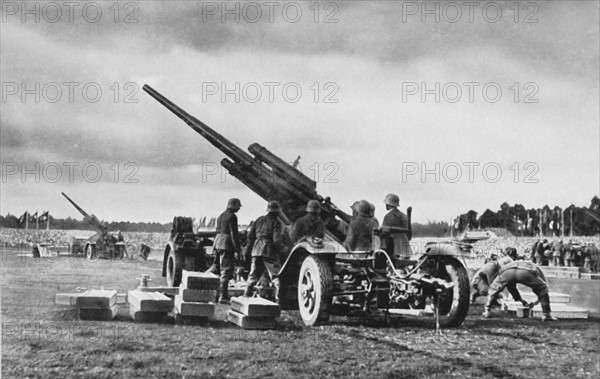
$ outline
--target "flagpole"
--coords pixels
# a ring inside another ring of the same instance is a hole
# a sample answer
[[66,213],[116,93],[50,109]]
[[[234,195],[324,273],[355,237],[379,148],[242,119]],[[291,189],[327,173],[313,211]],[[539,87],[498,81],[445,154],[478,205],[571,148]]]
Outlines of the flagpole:
[[36,210],[36,230],[39,230],[39,214]]
[[573,208],[571,208],[570,218],[571,222],[570,220],[571,225],[570,232],[570,236],[573,237],[574,224],[573,223]]
[[26,218],[25,216],[26,224],[26,230],[28,230],[29,216],[29,214],[27,210],[26,213]]
[[49,231],[49,224],[50,220],[49,218],[50,214],[49,216],[49,211],[45,212],[47,213],[46,217],[48,218],[46,219],[47,223],[46,230]]
[[561,237],[564,237],[564,212],[561,208]]

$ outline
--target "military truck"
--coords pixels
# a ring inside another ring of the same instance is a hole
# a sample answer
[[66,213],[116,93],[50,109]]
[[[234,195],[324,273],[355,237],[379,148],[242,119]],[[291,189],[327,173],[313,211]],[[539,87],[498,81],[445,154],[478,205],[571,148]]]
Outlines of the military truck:
[[[283,224],[290,225],[304,214],[308,201],[317,200],[321,206],[320,216],[326,227],[325,240],[304,239],[287,249],[279,276],[280,282],[280,306],[284,309],[298,309],[305,325],[316,325],[327,322],[335,308],[362,309],[367,313],[381,311],[387,314],[424,315],[427,304],[434,310],[432,319],[444,327],[460,326],[463,322],[469,309],[469,281],[464,259],[470,255],[457,243],[430,243],[426,245],[424,254],[414,259],[398,259],[395,254],[379,249],[380,237],[385,234],[393,236],[404,234],[411,238],[410,218],[408,228],[374,229],[372,250],[364,251],[347,251],[343,244],[351,217],[332,202],[330,197],[321,196],[316,190],[316,183],[284,160],[257,143],[251,144],[247,153],[205,124],[189,114],[149,86],[144,84],[143,90],[186,123],[192,129],[226,155],[221,164],[233,176],[266,201],[278,200],[283,207],[278,217]],[[184,232],[179,238],[179,245],[184,246],[186,241]],[[198,243],[188,239],[188,246],[196,247]],[[176,257],[173,264],[177,267]]]

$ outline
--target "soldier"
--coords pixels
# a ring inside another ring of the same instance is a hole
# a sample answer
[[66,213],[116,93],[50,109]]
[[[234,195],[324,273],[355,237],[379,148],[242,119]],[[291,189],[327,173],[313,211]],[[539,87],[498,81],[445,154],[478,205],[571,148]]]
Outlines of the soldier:
[[599,257],[600,253],[599,249],[598,249],[593,242],[587,242],[582,255],[584,258],[584,269],[588,272],[592,273],[597,272],[597,261]]
[[372,237],[373,231],[376,227],[376,225],[372,218],[369,216],[371,208],[368,201],[364,200],[360,200],[356,205],[357,216],[351,221],[348,231],[346,239],[344,243],[345,248],[349,251],[367,251],[372,250]]
[[[388,194],[384,200],[388,212],[383,219],[382,228],[389,227],[408,228],[408,216],[399,210],[399,197],[394,194]],[[396,251],[400,253],[398,258],[405,259],[411,258],[411,249],[409,243],[409,239],[410,237],[405,234],[393,234],[386,237],[382,238],[382,249],[386,251],[390,257],[394,257],[394,252]]]
[[530,256],[530,260],[534,262],[535,263],[539,263],[536,261],[536,257],[538,246],[540,243],[540,239],[537,239],[535,243],[533,245],[531,249]]
[[320,211],[321,211],[319,202],[315,200],[310,200],[306,207],[307,214],[297,219],[292,234],[293,242],[295,243],[305,236],[313,237],[324,238],[324,224],[319,215]]
[[216,235],[214,245],[215,259],[213,264],[208,271],[216,274],[220,274],[220,290],[219,303],[226,304],[229,302],[228,289],[229,282],[233,277],[235,253],[240,255],[242,251],[239,238],[238,227],[238,220],[236,214],[242,206],[240,200],[236,198],[233,198],[228,201],[227,208],[217,219],[216,226]]
[[552,245],[552,257],[553,265],[557,267],[562,266],[562,259],[564,254],[563,251],[563,241],[561,240],[555,240]]
[[520,301],[524,306],[528,307],[529,305],[526,301],[522,299],[517,288],[517,284],[522,284],[531,288],[538,298],[541,304],[543,312],[542,321],[557,321],[557,319],[551,316],[550,302],[548,289],[543,272],[533,262],[525,261],[521,261],[515,262],[505,258],[499,261],[499,270],[496,277],[490,287],[483,317],[489,317],[489,313],[492,305],[501,292],[505,289],[506,287],[516,301]]
[[252,259],[252,263],[247,286],[245,290],[244,296],[251,296],[256,284],[266,270],[275,287],[275,301],[278,302],[279,288],[279,280],[277,276],[281,268],[279,259],[282,240],[282,233],[283,227],[278,218],[281,207],[278,201],[274,200],[268,203],[267,214],[258,218],[249,234],[247,249],[251,251]]
[[500,266],[498,261],[492,261],[485,264],[475,273],[471,282],[471,304],[474,304],[477,297],[480,296],[488,296],[489,287],[495,278],[499,270]]
[[376,208],[374,204],[369,202],[370,207],[370,211],[369,216],[372,218],[376,225],[376,227],[379,227],[380,224],[378,220],[375,216],[375,212]]
[[536,264],[540,266],[548,266],[548,259],[545,255],[545,252],[547,244],[547,239],[544,239],[542,242],[537,245],[536,256]]

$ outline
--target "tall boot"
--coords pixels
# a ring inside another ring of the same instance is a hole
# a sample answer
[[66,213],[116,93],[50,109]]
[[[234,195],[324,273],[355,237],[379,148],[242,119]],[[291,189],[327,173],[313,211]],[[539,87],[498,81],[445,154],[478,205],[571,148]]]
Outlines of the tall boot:
[[557,319],[551,316],[551,310],[550,303],[549,294],[545,294],[539,298],[543,313],[542,317],[542,321],[557,321]]
[[228,287],[228,281],[221,281],[220,286],[220,292],[219,303],[224,304],[229,304]]

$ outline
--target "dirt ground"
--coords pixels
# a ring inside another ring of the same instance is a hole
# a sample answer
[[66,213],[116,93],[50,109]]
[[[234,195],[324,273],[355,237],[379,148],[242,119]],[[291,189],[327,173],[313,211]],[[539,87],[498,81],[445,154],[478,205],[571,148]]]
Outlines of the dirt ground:
[[10,251],[3,251],[1,269],[2,377],[60,378],[177,377],[303,377],[428,378],[465,377],[490,378],[588,378],[600,377],[600,319],[563,321],[542,324],[538,319],[516,319],[513,315],[497,311],[492,319],[480,320],[481,306],[472,307],[463,327],[443,331],[443,336],[436,336],[431,320],[394,319],[390,325],[380,319],[351,319],[334,316],[328,325],[311,328],[304,327],[297,312],[283,312],[275,331],[245,331],[222,321],[227,307],[219,306],[216,320],[205,326],[184,326],[169,324],[136,324],[128,319],[126,307],[122,307],[116,320],[109,322],[78,321],[75,311],[53,304],[56,292],[73,292],[77,287],[113,289],[123,292],[137,287],[140,274],[150,274],[154,285],[165,285],[164,279],[160,277],[160,263],[155,261],[116,262],[104,260],[89,262],[81,258],[61,257],[52,261],[19,256]]

